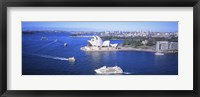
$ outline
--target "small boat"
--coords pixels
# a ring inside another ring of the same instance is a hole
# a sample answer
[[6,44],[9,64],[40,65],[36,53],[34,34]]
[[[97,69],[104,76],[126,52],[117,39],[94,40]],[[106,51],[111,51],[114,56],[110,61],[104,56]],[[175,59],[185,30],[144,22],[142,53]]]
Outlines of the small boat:
[[158,52],[156,52],[155,55],[164,55],[164,53]]
[[64,43],[64,47],[65,47],[69,44],[66,43]]
[[46,37],[41,37],[40,41],[41,40],[48,40],[48,38]]
[[70,57],[69,56],[68,61],[73,62],[75,62],[75,58],[74,57]]
[[98,69],[93,70],[98,74],[107,74],[105,75],[114,74],[122,74],[123,72],[123,70],[119,67],[118,66],[110,67],[108,67],[104,66]]

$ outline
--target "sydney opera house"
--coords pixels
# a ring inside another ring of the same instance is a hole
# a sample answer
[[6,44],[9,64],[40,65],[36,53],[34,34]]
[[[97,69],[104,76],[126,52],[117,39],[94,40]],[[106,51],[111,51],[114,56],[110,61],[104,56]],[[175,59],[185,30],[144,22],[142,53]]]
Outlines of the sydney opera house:
[[109,40],[104,41],[98,36],[92,36],[94,37],[90,40],[88,40],[88,45],[84,47],[81,48],[81,50],[88,51],[104,51],[117,50],[118,43],[117,45],[117,43],[113,44],[111,44]]

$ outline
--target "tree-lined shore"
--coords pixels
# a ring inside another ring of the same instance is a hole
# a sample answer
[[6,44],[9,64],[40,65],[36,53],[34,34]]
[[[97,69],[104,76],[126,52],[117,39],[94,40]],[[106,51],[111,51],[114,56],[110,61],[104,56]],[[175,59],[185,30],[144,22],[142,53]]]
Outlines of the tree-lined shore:
[[178,42],[178,37],[120,37],[106,36],[107,37],[102,37],[103,40],[109,40],[122,39],[124,40],[123,44],[120,45],[122,46],[126,46],[138,48],[139,47],[145,48],[146,46],[146,48],[149,47],[155,46],[157,41],[165,41],[174,42]]

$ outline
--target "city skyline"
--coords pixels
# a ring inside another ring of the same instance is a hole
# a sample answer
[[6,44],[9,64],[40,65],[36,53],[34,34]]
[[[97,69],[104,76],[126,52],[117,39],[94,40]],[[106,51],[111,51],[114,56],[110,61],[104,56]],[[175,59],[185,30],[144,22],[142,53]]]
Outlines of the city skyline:
[[55,30],[72,31],[143,31],[160,32],[178,32],[178,23],[177,21],[163,22],[165,21],[159,22],[49,22],[46,21],[42,22],[22,22],[22,29],[23,31],[30,30]]

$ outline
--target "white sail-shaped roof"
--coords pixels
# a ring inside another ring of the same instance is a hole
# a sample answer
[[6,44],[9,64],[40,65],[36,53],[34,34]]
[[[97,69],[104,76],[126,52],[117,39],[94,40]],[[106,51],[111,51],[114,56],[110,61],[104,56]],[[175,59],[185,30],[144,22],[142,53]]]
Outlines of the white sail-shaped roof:
[[100,46],[101,47],[103,43],[102,39],[98,36],[93,36],[93,38],[87,42],[91,43],[89,44],[93,46],[98,46],[99,47]]
[[110,45],[110,41],[108,40],[106,41],[104,41],[102,46],[107,47],[111,46]]

